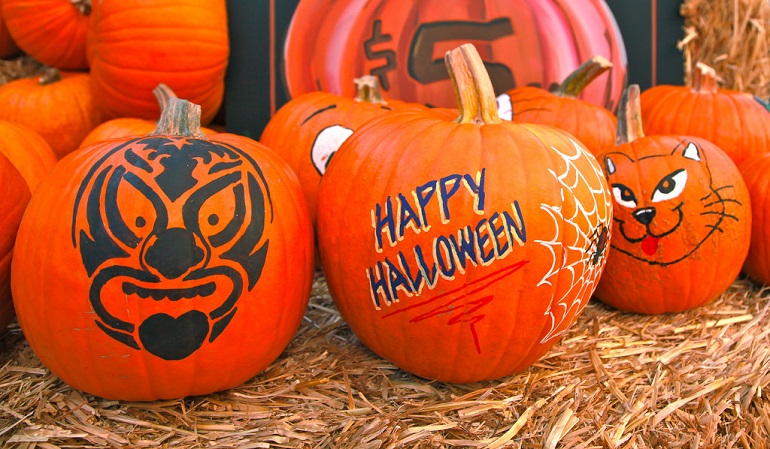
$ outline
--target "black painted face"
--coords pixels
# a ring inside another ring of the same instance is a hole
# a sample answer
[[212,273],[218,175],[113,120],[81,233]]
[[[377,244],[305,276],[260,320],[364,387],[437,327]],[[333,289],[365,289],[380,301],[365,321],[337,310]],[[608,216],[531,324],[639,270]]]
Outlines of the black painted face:
[[264,265],[269,242],[264,235],[265,225],[272,220],[272,206],[268,189],[260,168],[250,156],[229,145],[194,139],[149,137],[134,140],[113,150],[93,166],[80,187],[74,209],[72,237],[91,282],[89,297],[98,327],[112,338],[134,349],[145,350],[165,360],[182,360],[223,333],[235,314],[242,294],[254,288]]

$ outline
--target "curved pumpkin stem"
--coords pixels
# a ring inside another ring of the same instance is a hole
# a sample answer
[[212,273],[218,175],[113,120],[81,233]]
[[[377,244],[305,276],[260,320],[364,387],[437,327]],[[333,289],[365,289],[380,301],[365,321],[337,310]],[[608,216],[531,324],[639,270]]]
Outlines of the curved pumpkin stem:
[[619,102],[618,109],[617,131],[615,144],[618,145],[631,142],[644,136],[643,126],[641,113],[640,88],[638,84],[631,84],[624,90]]
[[201,130],[200,118],[201,116],[201,106],[182,99],[171,97],[163,109],[155,131],[149,134],[151,136],[177,136],[188,137],[198,139],[206,139],[205,135]]
[[614,65],[608,60],[601,56],[595,56],[581,65],[565,78],[561,85],[557,87],[553,93],[557,95],[573,98],[579,96],[586,87],[598,77],[609,69]]
[[445,63],[456,94],[460,115],[456,121],[458,123],[473,123],[478,125],[503,123],[498,114],[496,99],[492,83],[481,58],[473,44],[463,44],[445,54]]
[[161,113],[166,107],[170,98],[178,98],[174,92],[170,87],[163,83],[161,83],[153,89],[153,93],[157,100],[160,107]]
[[699,62],[695,65],[695,69],[692,74],[692,91],[698,93],[705,93],[714,94],[718,92],[718,87],[716,70],[703,63]]
[[383,98],[377,77],[370,75],[364,75],[364,76],[354,79],[354,81],[356,88],[356,93],[355,100],[360,102],[375,103],[386,103]]
[[40,85],[47,85],[55,83],[62,80],[60,71],[54,67],[46,67],[38,80]]

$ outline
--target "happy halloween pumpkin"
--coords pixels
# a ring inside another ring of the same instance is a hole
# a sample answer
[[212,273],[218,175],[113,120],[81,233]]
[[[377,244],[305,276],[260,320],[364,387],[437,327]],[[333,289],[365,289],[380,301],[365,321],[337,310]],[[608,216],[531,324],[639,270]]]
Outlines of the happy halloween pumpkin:
[[208,139],[199,129],[200,107],[172,97],[162,115],[157,130],[149,136],[106,141],[78,151],[60,161],[37,188],[20,228],[12,268],[12,290],[21,328],[39,359],[55,374],[74,387],[105,398],[147,400],[205,394],[236,386],[261,371],[281,353],[299,327],[308,299],[314,260],[314,244],[308,211],[295,175],[281,159],[254,140],[230,134],[217,134]]

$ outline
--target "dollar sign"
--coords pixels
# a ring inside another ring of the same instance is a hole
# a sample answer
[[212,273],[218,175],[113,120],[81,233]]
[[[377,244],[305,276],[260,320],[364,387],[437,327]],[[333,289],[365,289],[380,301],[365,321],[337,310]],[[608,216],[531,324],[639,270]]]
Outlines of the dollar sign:
[[373,22],[372,27],[372,36],[364,42],[364,50],[366,58],[370,61],[378,59],[385,58],[385,64],[374,68],[370,73],[373,76],[377,77],[382,88],[386,91],[390,89],[390,84],[387,78],[387,73],[396,69],[396,53],[392,50],[384,50],[376,51],[372,48],[377,44],[389,42],[393,39],[391,35],[382,33],[382,21],[378,19]]

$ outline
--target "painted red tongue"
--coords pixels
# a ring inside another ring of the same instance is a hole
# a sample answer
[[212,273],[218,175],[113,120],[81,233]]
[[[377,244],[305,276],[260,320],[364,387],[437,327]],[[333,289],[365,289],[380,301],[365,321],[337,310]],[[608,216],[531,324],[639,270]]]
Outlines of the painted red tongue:
[[655,237],[647,235],[641,242],[641,247],[644,253],[648,255],[654,255],[657,250],[659,239]]

